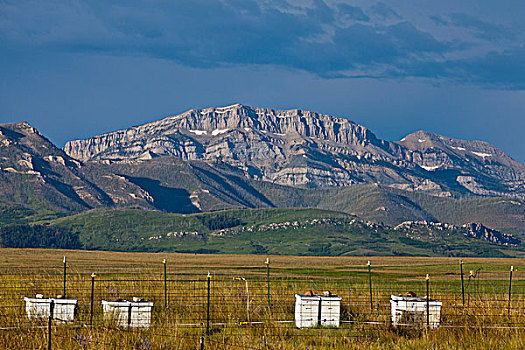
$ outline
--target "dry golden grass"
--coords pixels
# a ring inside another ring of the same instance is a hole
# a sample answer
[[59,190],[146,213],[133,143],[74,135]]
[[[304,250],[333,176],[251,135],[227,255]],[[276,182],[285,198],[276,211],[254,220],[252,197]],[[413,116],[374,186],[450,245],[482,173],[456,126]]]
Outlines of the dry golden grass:
[[[426,349],[480,349],[525,348],[525,329],[515,327],[525,327],[525,280],[519,275],[525,259],[492,259],[470,258],[465,260],[465,286],[467,290],[465,306],[462,301],[458,259],[451,258],[313,257],[270,256],[271,286],[271,308],[268,307],[265,256],[130,253],[17,249],[0,249],[0,328],[0,347],[12,349],[23,348],[47,348],[47,321],[32,321],[25,316],[23,297],[41,293],[48,297],[62,294],[62,256],[67,255],[67,296],[78,299],[79,309],[73,325],[56,325],[52,330],[52,346],[56,349],[196,349],[206,329],[207,273],[211,272],[210,315],[210,335],[205,337],[205,349]],[[431,330],[420,328],[393,328],[390,324],[389,294],[410,291],[425,295],[425,273],[431,274],[431,297],[443,301],[442,328]],[[329,290],[342,297],[342,319],[353,323],[342,323],[340,328],[297,329],[291,322],[294,318],[294,293],[303,292],[310,289],[319,292]],[[118,328],[102,315],[100,300],[128,299],[138,296],[154,302],[153,323],[149,330],[128,330]],[[95,280],[94,327],[89,326],[92,271],[97,274]],[[510,264],[518,268],[513,277],[513,294],[510,311],[508,307],[508,281]],[[168,307],[164,308],[164,280],[162,259],[167,259]],[[372,263],[373,296],[371,311],[370,306],[367,261]],[[249,307],[247,312],[245,283],[236,277],[246,277],[249,287]],[[476,270],[476,277],[468,279],[468,270]],[[368,324],[371,320],[381,324]]]

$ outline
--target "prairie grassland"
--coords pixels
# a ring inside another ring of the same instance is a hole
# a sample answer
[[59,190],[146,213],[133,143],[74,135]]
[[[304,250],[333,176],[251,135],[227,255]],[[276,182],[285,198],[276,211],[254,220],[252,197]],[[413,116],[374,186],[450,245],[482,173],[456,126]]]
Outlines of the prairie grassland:
[[[464,261],[463,295],[458,260],[449,258],[314,257],[270,256],[270,287],[268,291],[266,256],[132,253],[16,249],[1,249],[0,257],[0,347],[12,349],[45,349],[48,345],[47,320],[29,320],[25,314],[23,297],[40,293],[49,298],[63,293],[63,256],[67,256],[66,297],[78,299],[78,309],[74,322],[66,325],[54,321],[51,331],[52,349],[198,349],[203,336],[205,349],[393,349],[473,349],[525,349],[525,275],[521,276],[521,266],[525,266],[525,259],[493,259],[469,258]],[[443,302],[440,328],[428,330],[424,327],[393,327],[390,323],[390,295],[412,291],[422,296],[426,295],[425,276],[430,273],[430,297]],[[310,290],[320,293],[328,290],[341,297],[341,327],[297,329],[294,324],[294,294]],[[130,299],[137,296],[154,302],[151,328],[130,330],[116,327],[114,320],[104,318],[100,300]],[[93,318],[91,323],[91,273],[95,273],[93,288]],[[510,265],[518,268],[513,273],[509,299]],[[163,259],[167,259],[165,283]],[[366,265],[368,259],[372,263],[370,274]],[[209,305],[209,326],[207,330],[207,309]],[[208,295],[208,271],[211,275]],[[370,277],[372,281],[372,290],[370,299]]]

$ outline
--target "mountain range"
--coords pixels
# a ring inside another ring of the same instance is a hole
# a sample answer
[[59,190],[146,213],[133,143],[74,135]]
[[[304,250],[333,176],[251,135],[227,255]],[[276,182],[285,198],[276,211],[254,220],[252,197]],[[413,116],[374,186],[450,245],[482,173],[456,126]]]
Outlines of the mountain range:
[[172,156],[185,161],[197,160],[212,164],[220,162],[239,170],[246,178],[302,188],[319,188],[344,187],[362,183],[374,183],[405,190],[423,192],[441,196],[449,196],[467,194],[525,198],[525,167],[486,142],[458,140],[424,131],[415,132],[396,142],[380,140],[368,129],[349,120],[302,110],[278,110],[250,107],[237,104],[228,107],[191,110],[159,121],[86,139],[67,142],[64,151],[70,156],[81,161],[115,162],[148,160],[156,157]]
[[29,221],[70,215],[96,208],[132,208],[185,214],[242,208],[317,208],[345,213],[361,220],[395,226],[407,221],[463,225],[474,222],[509,233],[525,234],[525,167],[495,147],[485,142],[459,140],[425,131],[417,131],[398,141],[381,140],[365,127],[346,119],[302,110],[281,110],[235,105],[225,107],[195,109],[154,122],[85,139],[67,142],[64,149],[59,149],[27,122],[0,125],[0,225],[17,219]]

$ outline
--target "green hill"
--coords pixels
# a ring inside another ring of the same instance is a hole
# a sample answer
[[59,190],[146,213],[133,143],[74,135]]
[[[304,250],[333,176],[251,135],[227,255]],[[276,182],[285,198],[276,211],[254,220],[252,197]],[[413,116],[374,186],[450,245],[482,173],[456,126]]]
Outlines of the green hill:
[[339,256],[344,255],[377,255],[388,256],[401,255],[434,256],[519,256],[523,254],[521,248],[490,243],[481,239],[467,238],[458,226],[446,231],[429,225],[420,225],[413,229],[400,229],[361,221],[346,213],[314,209],[242,209],[193,214],[176,214],[130,209],[106,210],[98,209],[67,217],[39,222],[76,232],[84,249],[127,251],[162,251],[175,252],[313,255]]

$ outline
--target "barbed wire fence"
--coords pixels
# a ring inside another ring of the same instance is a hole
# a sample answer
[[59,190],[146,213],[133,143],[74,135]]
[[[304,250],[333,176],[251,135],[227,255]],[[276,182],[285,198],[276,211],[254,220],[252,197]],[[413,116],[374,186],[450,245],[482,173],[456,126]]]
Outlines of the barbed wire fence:
[[[186,266],[182,269],[164,260],[157,265],[120,267],[113,273],[110,265],[101,271],[87,272],[84,265],[68,265],[64,259],[63,266],[52,268],[32,267],[0,269],[0,341],[13,343],[15,348],[62,348],[59,344],[72,348],[124,346],[130,348],[146,349],[163,348],[219,348],[260,349],[273,348],[287,342],[294,344],[328,344],[336,339],[339,344],[383,331],[392,332],[391,295],[415,295],[441,302],[440,328],[525,329],[525,279],[512,266],[506,271],[489,271],[479,267],[465,271],[463,262],[444,273],[404,272],[399,268],[369,264],[362,266],[336,270],[307,270],[272,268],[268,260],[260,266],[240,267]],[[341,297],[340,327],[325,327],[297,328],[295,321],[295,294],[310,291],[320,294],[324,292]],[[138,301],[153,302],[150,321],[145,327],[130,325],[131,306],[127,324],[119,324],[118,320],[104,312],[102,301]],[[33,298],[39,293],[45,298],[76,299],[74,318],[67,322],[50,312],[44,317],[30,317],[25,297]],[[415,332],[430,331],[428,316],[426,322],[423,314],[423,319],[404,319],[397,329],[409,329]]]

